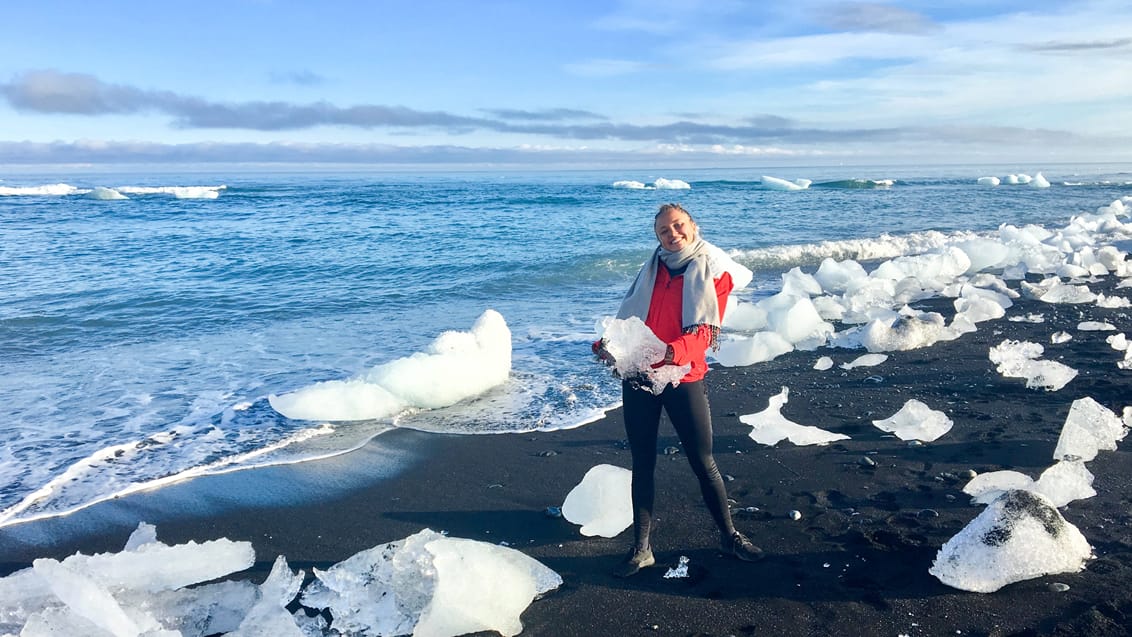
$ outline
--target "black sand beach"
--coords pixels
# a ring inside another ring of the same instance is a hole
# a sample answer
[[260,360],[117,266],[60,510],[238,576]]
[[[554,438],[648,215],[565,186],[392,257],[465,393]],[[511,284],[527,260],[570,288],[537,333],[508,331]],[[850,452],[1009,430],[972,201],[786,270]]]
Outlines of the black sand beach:
[[[1081,320],[1108,321],[1121,332],[1132,331],[1132,311],[1084,305],[1053,305],[1019,299],[1006,316],[1043,315],[1043,323],[998,320],[981,323],[977,332],[924,349],[893,353],[878,367],[816,371],[812,365],[822,354],[844,363],[865,352],[823,349],[789,354],[748,368],[715,368],[709,375],[719,469],[726,475],[737,525],[768,553],[755,565],[724,558],[717,550],[717,537],[684,456],[665,454],[658,465],[657,524],[653,537],[658,565],[624,581],[608,573],[629,545],[631,530],[614,539],[581,537],[577,525],[544,514],[547,506],[558,506],[591,466],[606,463],[629,467],[619,411],[580,429],[545,433],[463,436],[398,431],[380,437],[364,450],[322,462],[210,477],[98,505],[68,518],[0,529],[0,574],[26,567],[35,557],[64,557],[74,552],[118,551],[139,520],[155,523],[163,543],[226,538],[251,541],[258,555],[255,567],[234,577],[261,582],[279,553],[295,568],[326,567],[374,545],[402,538],[427,527],[459,537],[507,543],[560,572],[565,586],[531,605],[523,615],[524,635],[865,635],[1132,635],[1132,455],[1127,442],[1087,463],[1098,495],[1061,509],[1093,546],[1095,557],[1084,571],[1019,582],[987,595],[953,590],[927,573],[939,548],[982,510],[962,490],[961,472],[1012,469],[1036,477],[1053,463],[1053,450],[1072,401],[1088,396],[1119,414],[1132,400],[1132,371],[1116,368],[1123,355],[1104,342],[1112,332],[1078,332]],[[752,441],[738,416],[761,411],[784,385],[791,390],[782,414],[793,421],[849,435],[852,439],[822,447],[762,446]],[[1002,377],[987,352],[1006,338],[1044,344],[1045,356],[1080,371],[1060,392],[1027,389],[1023,379]],[[938,441],[915,447],[875,428],[870,421],[889,417],[912,397],[948,414],[956,426]],[[690,578],[665,580],[663,573],[683,555],[690,559]],[[952,316],[951,299],[934,299],[914,305]],[[679,445],[671,428],[663,423],[658,453]],[[384,479],[379,468],[394,457],[406,468]],[[1061,330],[1074,335],[1068,343],[1050,344],[1050,335]],[[1090,288],[1108,293],[1118,280],[1110,277]],[[1065,592],[1051,591],[1053,581],[1069,585]],[[587,348],[579,352],[579,364],[589,364]]]

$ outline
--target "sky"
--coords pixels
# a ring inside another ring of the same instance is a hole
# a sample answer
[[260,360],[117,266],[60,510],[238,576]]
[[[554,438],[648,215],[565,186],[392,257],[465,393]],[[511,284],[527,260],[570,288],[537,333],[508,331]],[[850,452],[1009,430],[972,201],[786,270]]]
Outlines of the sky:
[[1132,4],[1126,0],[913,0],[886,2],[803,0],[384,0],[161,0],[6,0],[0,12],[6,25],[0,43],[0,164],[163,162],[311,162],[410,165],[523,166],[592,166],[937,163],[1132,161]]

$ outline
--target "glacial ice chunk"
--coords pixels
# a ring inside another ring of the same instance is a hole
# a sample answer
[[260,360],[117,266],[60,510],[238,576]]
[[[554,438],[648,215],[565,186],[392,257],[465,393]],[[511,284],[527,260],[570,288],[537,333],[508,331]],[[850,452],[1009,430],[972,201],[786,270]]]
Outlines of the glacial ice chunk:
[[1086,397],[1074,401],[1067,416],[1054,451],[1053,457],[1058,460],[1077,459],[1086,461],[1094,459],[1100,450],[1115,450],[1118,442],[1127,435],[1128,430],[1119,416],[1090,397]]
[[1007,491],[1020,489],[1039,493],[1050,500],[1053,507],[1060,508],[1074,501],[1095,496],[1096,492],[1092,487],[1094,476],[1087,470],[1082,461],[1060,461],[1045,470],[1036,481],[1019,472],[1006,470],[980,474],[965,485],[963,491],[973,496],[972,503],[988,504]]
[[605,348],[614,359],[614,368],[621,378],[643,378],[648,380],[647,387],[657,396],[669,385],[676,386],[691,369],[691,365],[664,365],[655,369],[652,365],[664,359],[667,347],[640,318],[634,316],[626,319],[606,317],[599,322],[598,329],[599,337],[606,341]]
[[798,424],[787,419],[781,413],[782,406],[788,401],[789,389],[784,386],[780,393],[769,398],[767,408],[760,412],[739,416],[740,421],[753,427],[749,435],[756,443],[772,446],[785,439],[798,446],[817,445],[825,445],[833,441],[850,439],[847,435],[830,432],[816,427]]
[[879,365],[888,359],[888,355],[873,353],[860,356],[849,362],[841,364],[839,368],[846,370],[852,369],[858,367],[867,367]]
[[827,356],[822,356],[817,360],[813,366],[813,369],[820,371],[824,371],[832,368],[834,363],[831,357]]
[[446,537],[427,528],[414,535],[363,551],[323,572],[315,568],[316,580],[302,593],[302,603],[308,607],[329,609],[333,617],[331,628],[334,634],[415,635],[454,635],[491,630],[510,636],[520,632],[519,615],[533,599],[561,585],[561,577],[534,559],[512,549],[483,542]]
[[286,607],[296,597],[303,583],[304,571],[293,573],[290,569],[284,556],[280,555],[276,560],[271,571],[263,584],[259,586],[260,593],[259,598],[247,612],[237,629],[229,634],[228,637],[305,637]]
[[1028,388],[1043,388],[1049,391],[1056,391],[1061,389],[1077,375],[1078,371],[1056,361],[1038,360],[1044,351],[1043,346],[1034,342],[1006,340],[989,350],[989,359],[995,363],[1000,374],[1006,377],[1026,378]]
[[1110,323],[1097,321],[1084,321],[1077,324],[1078,331],[1116,331],[1116,327]]
[[953,421],[943,412],[932,409],[922,402],[915,399],[909,399],[897,413],[886,419],[872,421],[875,426],[883,431],[892,433],[902,440],[919,440],[925,442],[933,441],[950,431],[953,426]]
[[762,331],[747,337],[736,337],[721,341],[719,350],[711,354],[718,363],[726,367],[745,366],[767,361],[794,350],[794,346],[779,334],[775,332]]
[[448,331],[437,336],[425,351],[384,363],[355,378],[320,382],[287,394],[268,396],[272,408],[288,418],[308,420],[344,421],[389,418],[409,408],[433,409],[448,406],[480,394],[505,382],[510,375],[512,354],[511,333],[503,317],[495,310],[487,310],[477,320],[469,332]]
[[985,593],[993,592],[1009,584],[1050,574],[1081,571],[1092,556],[1092,549],[1078,529],[1064,519],[1055,507],[1042,495],[1022,490],[1012,490],[1005,492],[940,549],[929,572],[946,585],[962,590]]
[[586,536],[614,537],[632,525],[631,481],[631,472],[624,468],[606,464],[599,464],[588,470],[581,482],[569,492],[562,506],[563,517],[575,524],[581,525],[580,533]]

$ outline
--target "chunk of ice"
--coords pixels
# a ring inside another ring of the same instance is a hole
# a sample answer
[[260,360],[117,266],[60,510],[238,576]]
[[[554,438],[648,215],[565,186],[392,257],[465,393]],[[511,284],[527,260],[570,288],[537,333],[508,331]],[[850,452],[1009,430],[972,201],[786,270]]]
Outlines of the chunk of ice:
[[581,482],[569,492],[562,506],[562,514],[568,521],[581,526],[580,532],[586,536],[614,537],[632,525],[631,481],[632,474],[628,469],[607,464],[599,464],[588,470]]
[[667,347],[640,318],[634,316],[626,319],[606,317],[597,324],[599,336],[606,341],[605,348],[614,359],[614,368],[620,377],[628,379],[637,377],[647,379],[646,385],[657,396],[669,385],[676,386],[691,369],[690,364],[680,365],[664,365],[655,369],[652,365],[664,359]]
[[852,369],[858,367],[869,367],[879,365],[888,359],[888,355],[874,353],[860,356],[849,362],[841,364],[839,368],[846,370]]
[[929,572],[946,585],[963,590],[985,593],[993,592],[1008,584],[1050,574],[1081,571],[1092,554],[1092,549],[1078,529],[1064,519],[1044,496],[1023,490],[1011,490],[1002,495],[940,549]]
[[1078,459],[1087,461],[1095,458],[1099,450],[1116,450],[1118,441],[1127,435],[1128,430],[1120,417],[1090,397],[1086,397],[1073,401],[1052,456],[1057,460]]
[[996,364],[998,372],[1007,377],[1026,378],[1028,388],[1043,388],[1049,391],[1060,390],[1077,375],[1077,371],[1061,363],[1045,360],[1037,360],[1045,350],[1041,344],[1025,341],[1016,341],[1007,339],[989,351],[989,359]]
[[785,439],[799,446],[814,445],[825,445],[833,441],[850,439],[847,435],[833,433],[816,427],[803,425],[787,420],[781,413],[782,406],[788,401],[789,389],[783,386],[781,393],[769,398],[767,408],[760,412],[740,416],[739,420],[753,428],[749,435],[755,441],[761,444],[772,446]]
[[793,345],[776,332],[768,332],[764,331],[745,337],[730,338],[721,342],[719,350],[713,353],[713,358],[722,365],[728,367],[745,366],[767,361],[794,350]]
[[953,426],[953,421],[943,412],[932,409],[922,402],[915,399],[909,399],[897,413],[887,419],[871,421],[878,428],[887,432],[893,433],[902,440],[919,440],[925,442],[933,441],[950,431]]

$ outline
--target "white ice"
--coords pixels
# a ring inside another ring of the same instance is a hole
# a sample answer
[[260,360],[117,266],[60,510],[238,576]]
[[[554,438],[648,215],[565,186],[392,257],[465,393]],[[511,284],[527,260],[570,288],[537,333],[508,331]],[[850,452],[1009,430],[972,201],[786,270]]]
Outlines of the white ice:
[[756,443],[772,446],[785,439],[798,446],[817,445],[826,445],[833,441],[850,439],[847,435],[833,433],[816,427],[798,424],[787,419],[781,413],[782,406],[788,401],[789,389],[783,386],[781,393],[769,398],[767,408],[760,412],[739,416],[740,421],[753,427],[749,435]]
[[1074,501],[1095,496],[1097,492],[1091,487],[1095,477],[1087,469],[1082,461],[1067,461],[1058,462],[1046,469],[1036,481],[1023,473],[1007,470],[979,474],[964,486],[963,491],[973,497],[971,502],[979,504],[989,504],[1006,491],[1019,489],[1039,493],[1049,499],[1053,506],[1060,508]]
[[1050,574],[1081,571],[1092,556],[1092,549],[1078,529],[1064,519],[1055,507],[1042,495],[1022,490],[1011,490],[1004,493],[940,549],[929,572],[946,585],[963,590],[985,593],[993,592],[1009,584]]
[[1051,334],[1050,339],[1051,344],[1062,344],[1070,341],[1074,338],[1070,333],[1063,331],[1058,331]]
[[953,421],[943,412],[932,409],[922,402],[915,399],[909,399],[897,413],[886,419],[872,421],[875,426],[884,431],[892,433],[902,440],[917,440],[925,442],[935,441],[953,428]]
[[770,331],[758,332],[751,336],[737,336],[722,340],[718,351],[713,353],[713,358],[722,365],[727,367],[744,366],[767,361],[794,350],[794,346],[777,332]]
[[269,396],[269,402],[274,409],[288,418],[310,420],[343,421],[388,418],[410,409],[434,409],[448,406],[483,393],[504,383],[510,374],[512,352],[511,333],[502,316],[493,310],[487,310],[477,320],[469,332],[451,331],[442,333],[423,351],[385,363],[351,379],[320,382],[287,394]]
[[1125,297],[1119,296],[1107,296],[1102,293],[1097,293],[1096,306],[1108,309],[1116,309],[1132,307],[1132,301]]
[[810,180],[804,179],[799,179],[794,181],[790,181],[775,177],[763,175],[761,181],[763,187],[771,190],[788,191],[794,191],[807,189],[811,184]]
[[84,196],[87,198],[98,200],[128,200],[126,196],[114,189],[102,187],[96,187]]
[[1089,397],[1074,400],[1063,426],[1053,456],[1056,460],[1077,459],[1086,461],[1094,459],[1100,450],[1115,450],[1118,442],[1129,433],[1125,422],[1111,410]]
[[834,362],[832,358],[828,356],[822,356],[813,364],[813,369],[820,371],[824,371],[833,368]]
[[991,348],[989,355],[990,360],[996,364],[998,372],[1007,377],[1026,378],[1028,388],[1041,388],[1050,391],[1060,390],[1077,375],[1077,371],[1063,364],[1053,361],[1038,359],[1044,351],[1044,347],[1037,343],[1007,339],[998,345]]
[[1110,323],[1097,321],[1086,321],[1078,323],[1077,328],[1078,331],[1115,331],[1117,328]]
[[631,472],[624,468],[606,464],[599,464],[588,470],[580,483],[570,490],[562,506],[563,517],[572,523],[582,526],[580,532],[586,536],[614,537],[618,535],[632,524],[631,485]]
[[1111,335],[1106,338],[1106,342],[1115,350],[1120,351],[1125,351],[1129,349],[1129,342],[1125,333],[1119,333],[1121,334]]
[[518,634],[522,629],[519,616],[532,600],[560,586],[562,581],[556,572],[516,550],[483,542],[447,537],[425,528],[415,535],[363,551],[323,571],[315,568],[316,580],[301,595],[301,602],[308,607],[329,609],[332,616],[331,634],[414,635],[439,637],[494,630],[506,636]]
[[846,370],[853,369],[859,367],[869,367],[879,365],[888,359],[888,356],[884,354],[866,354],[860,356],[849,362],[841,364],[839,368]]
[[992,176],[979,177],[977,181],[978,185],[991,186],[996,186],[1000,185],[1001,181],[998,177]]
[[680,365],[664,365],[657,367],[652,366],[664,359],[667,347],[640,318],[634,316],[623,320],[605,316],[597,325],[598,336],[605,341],[605,349],[614,359],[613,368],[621,378],[629,379],[642,377],[648,381],[647,386],[657,396],[669,385],[676,386],[684,376],[688,374],[691,368],[690,364]]

